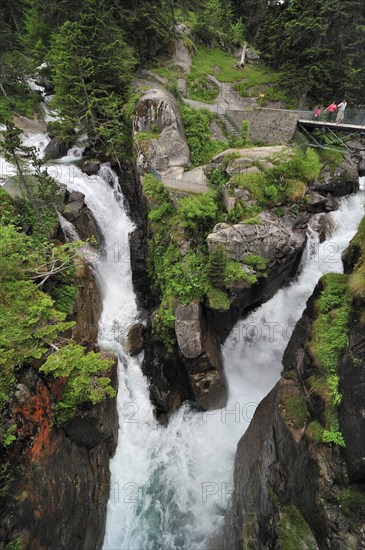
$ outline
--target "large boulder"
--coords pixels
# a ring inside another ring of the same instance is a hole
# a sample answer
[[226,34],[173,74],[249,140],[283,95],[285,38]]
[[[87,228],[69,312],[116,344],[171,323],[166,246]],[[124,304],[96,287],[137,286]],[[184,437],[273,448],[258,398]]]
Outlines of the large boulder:
[[222,407],[226,404],[227,395],[223,372],[219,347],[210,334],[206,327],[203,319],[201,305],[197,303],[193,302],[187,305],[177,302],[174,309],[175,321],[175,331],[179,350],[188,373],[195,401],[206,410]]
[[63,208],[62,213],[65,219],[73,224],[80,238],[83,240],[94,238],[100,245],[102,242],[102,234],[92,213],[84,202],[85,196],[82,192],[74,191],[70,193],[66,193],[66,203]]
[[148,171],[152,168],[162,173],[166,172],[171,168],[180,167],[184,169],[190,165],[190,154],[188,146],[185,140],[183,126],[179,109],[173,96],[164,90],[155,89],[151,89],[142,96],[137,105],[133,123],[133,131],[135,136],[139,132],[146,132],[151,131],[156,127],[160,132],[160,136],[152,139],[139,140],[135,140],[135,146],[137,154],[137,165],[138,171],[142,174]]
[[323,194],[330,193],[335,196],[342,196],[354,193],[359,190],[359,180],[358,167],[355,161],[348,156],[346,156],[339,167],[334,170],[334,171],[329,168],[324,168],[321,172],[319,179],[313,186],[313,190]]
[[218,224],[207,238],[207,242],[209,250],[213,250],[219,245],[223,246],[228,257],[241,262],[246,256],[253,255],[258,255],[263,257],[268,260],[273,265],[277,263],[281,263],[291,257],[296,255],[303,247],[305,239],[302,232],[294,232],[291,227],[276,216],[267,212],[259,214],[260,224],[249,224],[241,223],[231,226],[224,224]]
[[68,146],[68,144],[64,142],[59,141],[57,138],[52,138],[45,149],[44,153],[46,158],[53,160],[55,160],[61,158],[67,154]]

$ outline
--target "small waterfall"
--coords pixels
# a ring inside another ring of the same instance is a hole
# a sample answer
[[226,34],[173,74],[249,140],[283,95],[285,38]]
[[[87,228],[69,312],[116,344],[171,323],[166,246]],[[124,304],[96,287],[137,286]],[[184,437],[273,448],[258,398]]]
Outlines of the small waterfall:
[[73,242],[79,240],[80,238],[78,234],[76,229],[72,223],[65,219],[63,215],[59,213],[58,212],[58,217],[60,225],[65,237],[67,243],[68,242]]

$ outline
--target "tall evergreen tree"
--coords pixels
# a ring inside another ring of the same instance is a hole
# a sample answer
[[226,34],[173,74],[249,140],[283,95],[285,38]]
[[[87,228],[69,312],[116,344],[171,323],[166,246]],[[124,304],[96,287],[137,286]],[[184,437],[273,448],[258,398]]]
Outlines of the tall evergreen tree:
[[91,139],[102,142],[104,147],[116,150],[122,146],[122,139],[120,123],[122,116],[121,110],[124,102],[128,95],[132,72],[135,62],[131,48],[126,44],[122,31],[113,21],[110,10],[106,9],[104,0],[84,0],[84,10],[77,21],[65,23],[53,39],[51,51],[49,57],[52,67],[55,90],[55,103],[62,118],[69,126],[71,121],[82,132],[86,132]]
[[347,97],[352,102],[361,102],[365,79],[365,38],[364,34],[365,22],[365,0],[334,0],[330,3],[325,0],[316,0],[309,2],[302,0],[288,0],[283,3],[278,3],[272,6],[267,21],[260,31],[257,42],[267,62],[282,71],[282,84],[296,95],[304,99],[308,96],[316,100],[325,101]]

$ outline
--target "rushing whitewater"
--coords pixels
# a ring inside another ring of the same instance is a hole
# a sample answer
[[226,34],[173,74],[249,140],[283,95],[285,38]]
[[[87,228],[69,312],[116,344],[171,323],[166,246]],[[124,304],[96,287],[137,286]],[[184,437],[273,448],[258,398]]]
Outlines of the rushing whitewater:
[[[354,234],[363,215],[364,192],[342,199],[339,210],[331,214],[336,230],[330,239],[319,245],[315,234],[310,232],[299,275],[290,286],[279,291],[272,300],[263,305],[234,327],[223,348],[224,365],[229,389],[229,397],[226,409],[200,414],[186,404],[174,414],[167,427],[160,426],[154,419],[147,383],[141,372],[140,364],[142,357],[130,358],[122,347],[129,327],[139,318],[132,284],[128,237],[134,227],[127,214],[116,176],[108,165],[103,165],[98,176],[88,177],[71,163],[80,156],[81,150],[73,148],[67,157],[49,167],[49,173],[70,189],[84,193],[86,202],[99,226],[104,240],[103,252],[91,257],[102,290],[103,308],[99,329],[99,344],[101,348],[114,351],[119,356],[119,388],[118,392],[119,438],[116,454],[111,463],[111,494],[109,499],[104,550],[221,550],[219,538],[232,488],[233,466],[236,445],[246,429],[257,405],[280,378],[282,355],[296,322],[300,317],[306,302],[319,278],[325,272],[342,270],[341,254]],[[30,134],[25,137],[26,145],[38,145],[41,155],[48,141],[47,136]]]
[[120,420],[119,447],[111,464],[112,489],[108,507],[107,525],[104,550],[202,549],[215,547],[215,534],[222,528],[224,515],[232,488],[233,462],[237,442],[245,431],[257,405],[279,379],[281,370],[281,358],[293,328],[304,308],[306,302],[319,278],[323,273],[342,270],[341,254],[354,234],[363,215],[363,192],[341,200],[341,209],[331,214],[336,227],[335,234],[320,246],[312,234],[308,241],[308,245],[297,280],[287,288],[280,290],[272,299],[236,325],[222,350],[229,389],[229,400],[225,410],[199,414],[186,404],[172,417],[168,427],[158,426],[153,419],[146,382],[141,375],[136,362],[129,360],[127,371],[121,370],[121,384],[118,397]]

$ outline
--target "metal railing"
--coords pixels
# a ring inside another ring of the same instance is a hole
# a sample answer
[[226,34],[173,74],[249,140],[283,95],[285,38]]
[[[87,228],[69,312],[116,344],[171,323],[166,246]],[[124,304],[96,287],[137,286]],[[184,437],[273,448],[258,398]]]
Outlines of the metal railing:
[[[341,124],[346,124],[360,126],[365,126],[365,111],[359,110],[345,110],[344,118],[341,122]],[[303,120],[308,120],[322,122],[335,122],[336,118],[336,111],[331,118],[326,111],[322,110],[321,114],[319,118],[314,119],[314,111],[298,111],[299,118]]]

